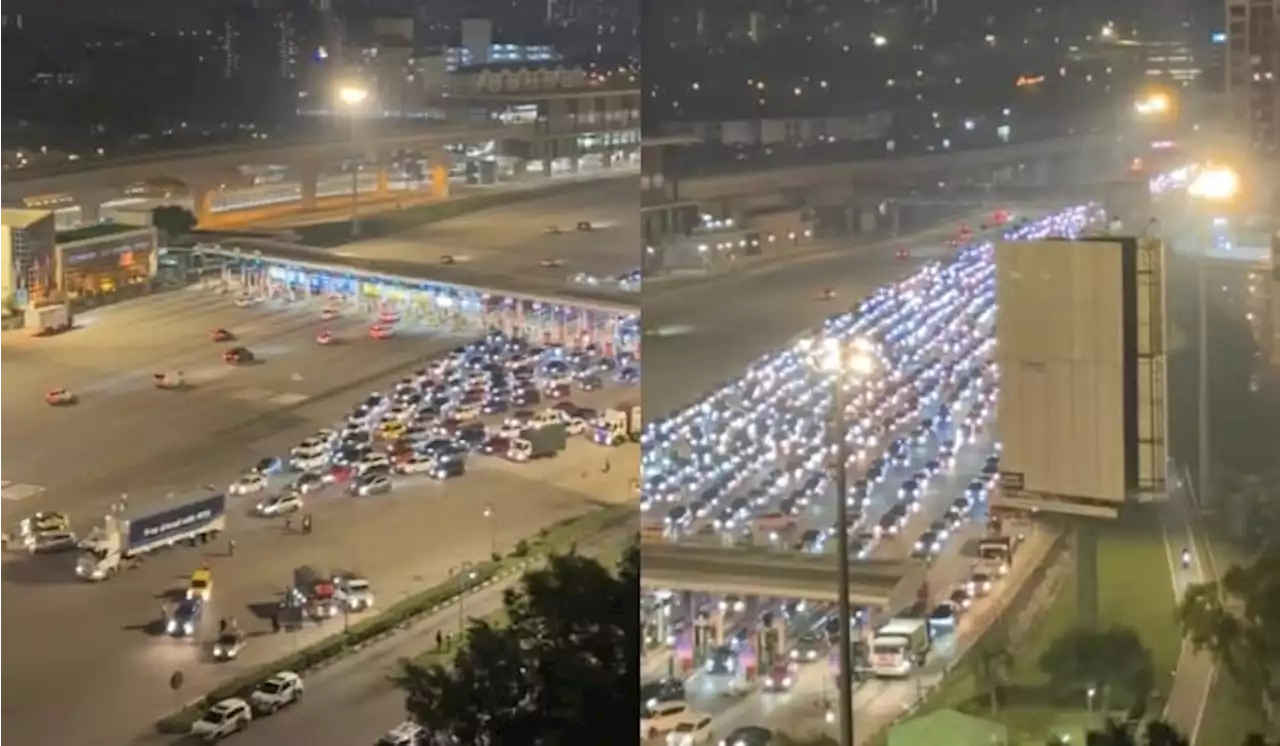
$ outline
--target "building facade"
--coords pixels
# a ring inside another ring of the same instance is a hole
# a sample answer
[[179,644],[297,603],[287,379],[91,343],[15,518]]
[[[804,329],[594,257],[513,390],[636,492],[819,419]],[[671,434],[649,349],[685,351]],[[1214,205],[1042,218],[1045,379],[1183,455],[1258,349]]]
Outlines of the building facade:
[[1227,0],[1226,58],[1226,88],[1230,113],[1239,133],[1247,138],[1255,151],[1274,156],[1280,152],[1280,54],[1280,0]]
[[4,209],[0,211],[0,282],[3,289],[5,306],[17,309],[24,308],[30,300],[47,297],[54,287],[56,228],[54,214],[50,210]]

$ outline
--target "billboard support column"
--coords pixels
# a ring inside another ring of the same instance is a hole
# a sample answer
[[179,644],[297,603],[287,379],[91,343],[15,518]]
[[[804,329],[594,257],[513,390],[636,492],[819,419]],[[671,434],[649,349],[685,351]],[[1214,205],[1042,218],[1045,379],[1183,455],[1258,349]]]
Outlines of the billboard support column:
[[1089,629],[1096,629],[1099,621],[1098,608],[1098,588],[1097,523],[1090,518],[1077,519],[1076,544],[1077,607],[1078,623]]

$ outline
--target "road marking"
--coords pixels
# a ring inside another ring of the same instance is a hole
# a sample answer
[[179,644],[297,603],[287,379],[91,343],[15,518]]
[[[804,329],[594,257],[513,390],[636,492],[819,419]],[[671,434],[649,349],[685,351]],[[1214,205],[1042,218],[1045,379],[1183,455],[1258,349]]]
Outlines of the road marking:
[[15,483],[8,481],[0,481],[0,499],[11,501],[20,501],[34,497],[44,492],[44,488],[36,485],[21,483]]
[[274,391],[268,389],[258,388],[242,388],[230,392],[230,397],[237,400],[249,402],[261,402],[269,400],[276,395]]
[[272,404],[280,406],[291,406],[299,404],[306,401],[310,398],[309,395],[300,393],[285,393],[274,396],[269,400]]

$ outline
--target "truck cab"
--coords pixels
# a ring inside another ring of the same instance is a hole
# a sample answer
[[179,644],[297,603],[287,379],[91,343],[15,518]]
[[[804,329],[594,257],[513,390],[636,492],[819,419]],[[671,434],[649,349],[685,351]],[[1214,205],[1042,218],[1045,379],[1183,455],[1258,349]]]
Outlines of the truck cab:
[[210,599],[212,587],[212,573],[210,569],[206,567],[195,571],[191,576],[189,586],[186,593],[187,599],[200,599],[206,601]]
[[978,540],[978,558],[974,565],[974,569],[995,577],[1004,577],[1009,573],[1017,545],[1016,538],[1009,536],[989,536]]
[[591,439],[597,444],[617,447],[629,442],[638,442],[642,426],[640,405],[624,403],[617,408],[611,408],[602,413],[596,423]]
[[875,633],[871,641],[869,660],[871,671],[875,676],[883,678],[905,678],[922,665],[931,646],[931,632],[926,619],[891,619]]

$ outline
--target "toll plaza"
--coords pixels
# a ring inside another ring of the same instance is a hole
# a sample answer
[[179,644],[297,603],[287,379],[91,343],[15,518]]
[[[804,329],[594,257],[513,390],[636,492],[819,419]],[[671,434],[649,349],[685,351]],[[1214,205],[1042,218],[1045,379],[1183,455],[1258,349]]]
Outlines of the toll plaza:
[[[277,256],[261,250],[200,247],[189,249],[167,249],[170,259],[179,253],[188,272],[200,275],[203,284],[251,301],[272,299],[292,302],[315,298],[368,313],[459,333],[496,329],[540,344],[559,344],[572,347],[599,346],[607,356],[625,353],[639,360],[641,333],[637,306],[624,297],[612,298],[600,294],[567,292],[563,297],[478,287],[351,264],[349,258],[324,254],[325,261]],[[419,273],[424,267],[409,265],[397,268]]]

